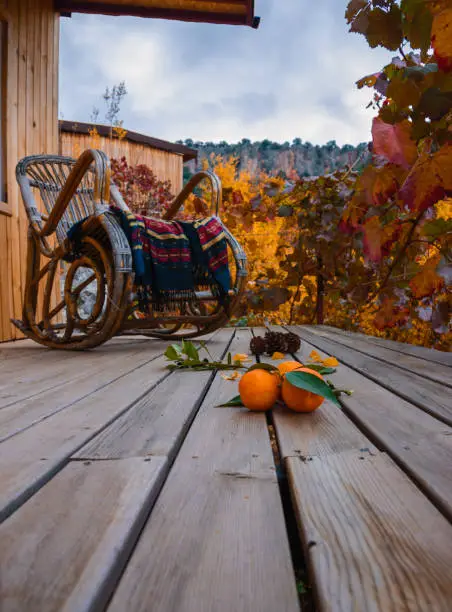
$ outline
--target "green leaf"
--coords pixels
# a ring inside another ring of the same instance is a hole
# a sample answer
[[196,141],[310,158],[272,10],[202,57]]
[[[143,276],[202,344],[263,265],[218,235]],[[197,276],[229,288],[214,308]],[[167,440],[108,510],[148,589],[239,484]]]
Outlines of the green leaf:
[[232,356],[230,352],[229,352],[227,356],[227,361],[228,365],[231,365],[232,363]]
[[328,367],[323,367],[318,370],[321,375],[327,375],[332,374],[336,372],[336,368]]
[[184,351],[187,356],[191,359],[197,361],[199,361],[199,355],[198,351],[194,345],[193,343],[188,341],[189,342],[184,342]]
[[170,345],[166,350],[164,354],[166,358],[172,361],[176,361],[180,358],[180,354],[181,353],[176,350],[175,345]]
[[262,363],[258,363],[251,366],[247,369],[247,372],[257,369],[261,369],[269,371],[278,371],[278,368],[270,364]]
[[239,407],[243,406],[243,403],[239,394],[238,396],[235,396],[227,402],[223,404],[218,405],[217,407]]
[[313,374],[293,371],[286,374],[286,380],[291,384],[297,387],[321,396],[340,406],[340,404],[335,394],[325,381],[322,380]]

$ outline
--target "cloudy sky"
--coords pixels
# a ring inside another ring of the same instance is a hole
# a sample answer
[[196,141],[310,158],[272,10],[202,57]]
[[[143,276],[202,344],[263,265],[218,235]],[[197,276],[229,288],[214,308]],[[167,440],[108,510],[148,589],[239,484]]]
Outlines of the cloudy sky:
[[245,27],[199,24],[138,18],[77,15],[61,21],[60,118],[89,122],[93,105],[101,109],[100,121],[104,116],[103,90],[124,79],[128,92],[120,112],[125,128],[169,140],[185,139],[235,142],[244,138],[259,140],[266,138],[281,142],[297,137],[317,145],[335,139],[339,145],[369,141],[372,111],[364,109],[371,96],[370,90],[357,91],[354,82],[362,76],[377,70],[390,60],[390,55],[382,49],[370,50],[362,36],[349,33],[344,17],[346,0],[256,0],[256,12],[262,19],[258,31]]

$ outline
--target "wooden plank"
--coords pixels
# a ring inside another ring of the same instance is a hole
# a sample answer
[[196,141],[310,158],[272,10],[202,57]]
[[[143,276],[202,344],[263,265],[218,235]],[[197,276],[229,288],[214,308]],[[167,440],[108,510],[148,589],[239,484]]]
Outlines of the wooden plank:
[[103,609],[126,562],[160,487],[166,463],[164,458],[154,457],[150,459],[128,459],[120,461],[84,462],[72,462],[26,504],[0,526],[1,547],[0,556],[0,596],[2,612],[22,610],[44,610],[48,612]]
[[32,396],[26,400],[9,406],[0,410],[0,443],[30,427],[35,426],[52,415],[63,411],[92,394],[100,391],[105,387],[115,381],[120,380],[129,373],[153,361],[159,355],[144,354],[131,355],[122,359],[111,360],[107,361],[111,366],[111,372],[100,369],[92,371],[86,370],[79,376],[71,378],[64,384],[38,395]]
[[[163,381],[150,393],[146,395],[125,414],[117,419],[107,428],[94,438],[75,455],[78,459],[109,459],[129,457],[158,455],[173,458],[179,447],[191,423],[212,380],[212,372],[174,372],[171,376]],[[233,335],[233,329],[223,329],[208,344],[209,352],[215,360],[222,358]]]
[[450,401],[450,392],[449,388],[413,373],[390,366],[374,358],[355,351],[347,347],[338,344],[326,338],[316,335],[302,327],[296,328],[303,339],[308,341],[317,348],[337,357],[343,363],[351,367],[375,382],[433,415],[448,424],[452,425],[452,405]]
[[17,285],[14,281],[15,259],[13,254],[18,247],[16,242],[17,234],[17,187],[14,170],[14,163],[16,159],[17,143],[17,109],[18,105],[17,96],[18,62],[18,7],[9,7],[10,17],[8,23],[8,37],[6,83],[6,123],[5,127],[6,135],[6,188],[8,201],[7,205],[12,217],[8,218],[0,216],[0,224],[4,223],[6,227],[6,262],[7,267],[6,276],[2,274],[0,283],[2,287],[1,291],[8,296],[7,312],[3,311],[3,316],[8,318],[7,323],[0,335],[0,340],[12,339],[16,335],[8,319],[14,315],[14,304],[20,296],[17,292]]
[[291,488],[320,611],[336,612],[363,610],[387,612],[422,612],[429,610],[449,612],[452,595],[452,583],[450,579],[452,526],[385,454],[363,456],[353,451],[322,457],[313,457],[311,462],[303,462],[296,458],[288,458],[287,463]]
[[[8,296],[9,288],[6,284],[6,280],[8,276],[7,271],[7,258],[4,256],[0,256],[0,334],[0,338],[8,338]],[[0,244],[7,245],[6,238],[6,217],[3,217],[0,213]]]
[[[32,376],[30,381],[25,375],[12,377],[14,384],[12,388],[5,386],[0,391],[4,405],[0,410],[0,441],[62,410],[117,379],[153,360],[162,354],[162,343],[149,343],[148,347],[139,344],[135,350],[118,350],[105,353],[82,355],[73,360],[68,356],[66,367],[59,369],[55,368],[55,380],[52,385],[52,364],[50,364],[49,373],[44,381],[35,382]],[[23,388],[16,386],[23,382]]]
[[452,353],[448,353],[428,348],[378,337],[372,336],[357,332],[351,332],[326,325],[321,327],[321,329],[326,329],[339,334],[348,336],[359,337],[375,344],[405,355],[412,355],[428,361],[431,361],[435,363],[452,366]]
[[[376,448],[369,440],[344,414],[341,410],[329,401],[325,401],[320,409],[310,414],[300,414],[283,407],[274,408],[270,417],[273,421],[277,437],[280,456],[284,459],[292,456],[299,457],[303,460],[308,460],[313,456],[321,456],[353,449],[363,453],[376,452]],[[313,347],[304,341],[296,357],[301,362],[309,362],[309,354]],[[275,365],[293,358],[289,354],[280,360],[274,360],[262,354],[259,359],[264,363]],[[255,335],[264,335],[265,330],[257,328],[253,330]],[[285,331],[275,325],[271,327],[276,331]]]
[[0,444],[0,521],[6,518],[60,470],[74,453],[154,387],[161,380],[168,375],[163,357],[159,357],[66,408]]
[[[117,345],[88,353],[62,352],[40,350],[33,353],[32,357],[2,362],[0,368],[0,409],[16,402],[20,402],[68,382],[89,372],[90,368],[99,369],[104,365],[105,373],[109,374],[107,368],[111,366],[118,357],[126,357],[137,353],[150,352],[150,357],[163,353],[165,345],[161,343],[149,343],[147,347],[140,343],[133,347],[121,347]],[[102,364],[103,359],[106,363]]]
[[392,350],[386,348],[367,341],[359,336],[340,334],[321,327],[311,326],[304,326],[304,329],[314,334],[328,339],[380,360],[391,365],[414,373],[447,386],[452,387],[452,368],[441,364],[432,365],[432,363],[415,356],[398,354],[397,357]]
[[[336,373],[328,377],[339,388],[347,388],[355,390],[352,396],[340,396],[344,410],[377,445],[381,449],[387,451],[403,470],[409,474],[440,509],[452,520],[452,473],[450,469],[452,462],[452,428],[448,426],[348,367],[341,364]],[[298,415],[282,411],[275,414],[275,423],[278,436],[281,442],[281,451],[284,456],[295,455],[293,449],[302,447],[304,455],[320,454],[311,450],[320,444],[319,438],[328,450],[322,454],[360,447],[356,445],[345,446],[350,442],[350,420],[346,430],[335,423],[325,431],[324,420],[330,418],[331,408],[326,403],[312,415],[303,415],[297,420]],[[303,351],[298,357],[303,360],[313,347],[304,342]],[[342,413],[341,423],[345,417]],[[321,352],[322,357],[327,356]]]
[[[166,611],[198,612],[203,609],[219,612],[248,612],[253,609],[262,612],[285,612],[299,609],[291,558],[265,415],[249,412],[244,409],[216,408],[218,404],[232,396],[236,391],[236,385],[217,375],[187,436],[109,606],[109,612]],[[249,333],[239,330],[231,351],[242,352],[248,349]]]

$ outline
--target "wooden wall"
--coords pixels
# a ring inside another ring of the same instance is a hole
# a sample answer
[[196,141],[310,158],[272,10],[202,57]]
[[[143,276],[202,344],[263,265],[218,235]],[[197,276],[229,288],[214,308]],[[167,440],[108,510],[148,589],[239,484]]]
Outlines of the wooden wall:
[[98,135],[81,134],[74,132],[60,132],[60,154],[75,157],[86,149],[91,148],[103,149],[110,158],[118,158],[125,157],[130,165],[144,164],[151,168],[160,180],[170,180],[172,185],[172,193],[176,195],[182,188],[183,178],[183,155],[164,151],[150,147],[149,145],[131,142],[126,139],[110,138]]
[[6,132],[6,205],[0,204],[0,342],[22,336],[9,322],[11,317],[21,318],[21,305],[25,273],[27,224],[15,177],[16,162],[25,155],[58,152],[58,63],[59,19],[53,8],[54,0],[0,0],[0,17],[7,22],[6,86],[3,101],[6,108],[6,120],[4,124]]

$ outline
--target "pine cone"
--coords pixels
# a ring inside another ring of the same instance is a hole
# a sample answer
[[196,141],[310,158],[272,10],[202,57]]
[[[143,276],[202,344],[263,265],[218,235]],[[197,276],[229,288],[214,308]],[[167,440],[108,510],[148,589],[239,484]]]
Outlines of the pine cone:
[[285,333],[279,332],[267,331],[265,335],[266,347],[266,353],[269,355],[273,355],[274,352],[286,353],[287,351]]
[[265,353],[266,349],[266,342],[263,336],[256,336],[251,339],[250,344],[250,351],[252,354],[259,355]]
[[299,350],[301,345],[301,341],[300,337],[296,334],[291,332],[289,332],[285,334],[286,345],[287,347],[287,352],[291,353],[295,353]]

